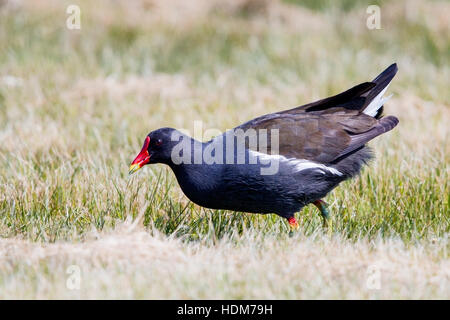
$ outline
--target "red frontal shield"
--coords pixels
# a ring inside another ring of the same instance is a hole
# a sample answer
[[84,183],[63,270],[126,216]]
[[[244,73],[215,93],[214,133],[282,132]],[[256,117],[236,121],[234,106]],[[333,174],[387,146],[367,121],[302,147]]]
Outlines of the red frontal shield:
[[131,164],[129,171],[129,175],[135,172],[141,168],[150,161],[150,155],[148,151],[148,149],[150,142],[150,137],[147,136],[144,142],[143,146],[141,150],[137,156]]

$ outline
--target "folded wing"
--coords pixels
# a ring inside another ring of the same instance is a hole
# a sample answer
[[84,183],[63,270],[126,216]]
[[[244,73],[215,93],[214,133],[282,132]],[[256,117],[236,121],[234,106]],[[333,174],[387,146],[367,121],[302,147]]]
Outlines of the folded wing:
[[[398,119],[392,115],[381,119],[383,104],[386,100],[383,96],[389,83],[397,71],[397,66],[393,64],[371,82],[365,82],[337,95],[325,99],[288,110],[262,116],[247,122],[235,128],[244,130],[251,129],[259,130],[266,129],[269,135],[267,153],[277,153],[288,158],[304,159],[326,164],[337,160],[356,150],[377,136],[394,128],[398,124]],[[273,143],[271,133],[275,134],[273,129],[278,130],[278,149]]]

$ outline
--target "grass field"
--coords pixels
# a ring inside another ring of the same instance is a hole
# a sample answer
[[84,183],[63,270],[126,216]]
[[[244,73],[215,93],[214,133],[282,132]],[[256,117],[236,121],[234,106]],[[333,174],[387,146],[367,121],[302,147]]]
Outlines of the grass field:
[[[331,1],[267,1],[259,0],[207,1],[4,1],[0,2],[0,298],[333,298],[427,298],[450,299],[450,262],[448,252],[449,244],[450,80],[450,3],[446,1],[376,1],[381,7],[381,30],[366,28],[367,6],[373,2],[345,0],[338,5]],[[308,207],[296,215],[302,228],[290,239],[286,221],[273,215],[256,215],[204,209],[191,203],[182,193],[171,171],[161,165],[148,166],[129,178],[128,168],[148,131],[165,126],[192,130],[194,121],[202,120],[205,128],[228,129],[257,116],[320,99],[371,79],[393,62],[398,62],[399,72],[388,90],[394,94],[385,107],[386,114],[396,115],[401,121],[395,130],[370,142],[377,157],[359,178],[343,183],[326,198],[332,214],[332,228],[323,231],[317,209]],[[76,3],[81,9],[81,30],[68,30],[66,7]],[[67,284],[71,264],[80,269],[80,288],[73,290]]]

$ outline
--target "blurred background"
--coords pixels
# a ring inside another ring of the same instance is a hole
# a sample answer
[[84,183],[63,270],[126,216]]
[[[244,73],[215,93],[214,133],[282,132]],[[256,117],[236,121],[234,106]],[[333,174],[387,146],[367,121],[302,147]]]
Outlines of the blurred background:
[[[0,297],[109,297],[242,298],[449,297],[448,270],[450,127],[450,2],[434,0],[387,1],[325,0],[158,0],[36,1],[0,0],[0,288]],[[298,237],[287,239],[287,224],[277,217],[209,210],[191,204],[181,192],[171,172],[162,165],[148,166],[129,179],[127,170],[148,132],[164,126],[192,130],[194,121],[203,120],[203,127],[225,130],[260,115],[286,109],[333,95],[373,78],[395,61],[400,69],[387,92],[394,94],[385,107],[385,113],[397,116],[401,122],[395,130],[371,142],[377,158],[359,178],[344,183],[328,196],[334,229],[329,231],[330,239],[322,233],[320,216],[314,208],[305,208],[298,216],[301,227]],[[384,291],[364,291],[365,267],[380,260],[384,262]],[[69,293],[64,286],[68,262],[82,266],[89,290]],[[128,218],[137,218],[133,228],[146,228],[143,233],[119,233]],[[379,8],[379,28],[373,28],[374,16]],[[71,244],[53,244],[59,240],[68,240]]]

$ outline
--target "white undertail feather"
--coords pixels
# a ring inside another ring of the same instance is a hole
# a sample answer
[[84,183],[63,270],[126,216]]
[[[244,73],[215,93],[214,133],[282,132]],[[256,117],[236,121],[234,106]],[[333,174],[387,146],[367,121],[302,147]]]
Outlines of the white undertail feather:
[[386,101],[392,97],[392,94],[386,97],[383,96],[385,93],[389,85],[387,85],[370,103],[364,110],[363,113],[364,113],[370,116],[375,117],[379,109],[383,106]]
[[257,157],[259,159],[264,163],[268,163],[270,161],[279,161],[280,163],[284,163],[293,167],[293,172],[298,172],[309,169],[315,169],[319,172],[323,174],[327,172],[335,175],[342,176],[342,173],[338,170],[332,167],[326,166],[326,165],[307,160],[303,159],[287,158],[281,155],[271,155],[250,150],[249,149],[250,154]]

